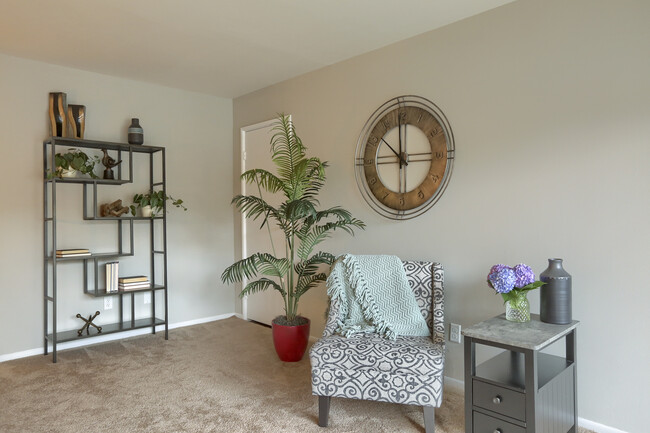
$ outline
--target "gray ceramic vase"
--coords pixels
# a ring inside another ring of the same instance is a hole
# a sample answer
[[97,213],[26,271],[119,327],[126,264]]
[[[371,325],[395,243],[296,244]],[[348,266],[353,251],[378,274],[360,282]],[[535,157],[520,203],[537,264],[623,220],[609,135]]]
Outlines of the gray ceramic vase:
[[571,275],[565,271],[562,265],[563,260],[558,258],[550,258],[548,268],[540,274],[540,281],[547,283],[540,288],[540,319],[544,322],[554,324],[569,324],[572,320],[572,284]]
[[134,145],[140,145],[144,143],[143,134],[143,128],[140,126],[138,118],[132,118],[132,122],[128,129],[128,143]]

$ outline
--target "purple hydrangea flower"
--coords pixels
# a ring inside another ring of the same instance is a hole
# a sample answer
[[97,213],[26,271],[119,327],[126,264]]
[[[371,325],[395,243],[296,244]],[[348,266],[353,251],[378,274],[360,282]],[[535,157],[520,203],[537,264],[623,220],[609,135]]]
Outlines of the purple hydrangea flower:
[[516,282],[515,271],[511,268],[502,264],[497,264],[491,268],[488,278],[488,282],[492,288],[493,288],[499,293],[509,293],[515,286],[515,280]]
[[514,269],[515,278],[516,278],[514,286],[517,288],[521,288],[531,283],[535,282],[535,275],[533,271],[529,266],[522,263],[515,266]]
[[491,274],[500,270],[505,269],[509,269],[510,267],[506,265],[502,264],[495,264],[497,265],[492,266],[489,272],[489,274]]

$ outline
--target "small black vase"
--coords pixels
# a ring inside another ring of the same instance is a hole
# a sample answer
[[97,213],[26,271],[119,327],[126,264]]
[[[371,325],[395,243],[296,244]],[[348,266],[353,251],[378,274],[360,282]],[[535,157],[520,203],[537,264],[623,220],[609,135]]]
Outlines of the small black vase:
[[143,136],[143,130],[139,123],[139,118],[132,118],[132,122],[128,129],[128,143],[135,145],[140,145],[144,143]]
[[571,275],[563,269],[562,262],[564,260],[557,258],[548,259],[549,264],[547,269],[540,274],[540,281],[547,283],[540,288],[540,318],[542,322],[554,324],[569,324],[572,320],[572,302]]

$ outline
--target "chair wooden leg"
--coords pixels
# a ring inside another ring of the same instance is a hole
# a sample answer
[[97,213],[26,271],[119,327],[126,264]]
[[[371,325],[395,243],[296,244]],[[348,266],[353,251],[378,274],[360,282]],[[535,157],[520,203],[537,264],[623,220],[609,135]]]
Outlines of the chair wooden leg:
[[423,410],[425,426],[425,433],[435,433],[435,408],[428,406],[423,406]]
[[330,406],[330,402],[331,396],[319,396],[319,416],[318,425],[321,427],[328,427],[328,419]]

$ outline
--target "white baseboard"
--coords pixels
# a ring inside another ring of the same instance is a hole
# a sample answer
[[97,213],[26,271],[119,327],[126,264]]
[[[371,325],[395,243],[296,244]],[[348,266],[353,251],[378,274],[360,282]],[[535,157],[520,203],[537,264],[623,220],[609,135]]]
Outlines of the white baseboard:
[[444,376],[443,383],[443,385],[444,389],[448,389],[448,390],[464,394],[464,383],[463,381],[446,376]]
[[601,424],[593,421],[578,417],[578,424],[579,426],[587,429],[592,430],[598,433],[628,433],[624,431],[613,427],[612,427]]
[[[173,329],[183,327],[215,321],[226,319],[234,316],[240,318],[242,318],[240,314],[236,313],[228,313],[225,314],[198,319],[182,322],[175,323],[169,325],[169,329]],[[161,325],[160,328],[165,329]]]
[[[587,429],[592,430],[598,433],[628,433],[624,431],[613,427],[612,427],[601,424],[593,421],[578,417],[578,424],[579,426]],[[444,389],[455,392],[459,393],[464,394],[464,381],[449,377],[445,376],[444,379]]]
[[[102,343],[151,333],[151,328],[143,328],[134,330],[114,333],[103,336],[99,336],[91,338],[86,338],[82,340],[62,343],[57,344],[57,351]],[[233,313],[225,314],[187,321],[174,323],[169,323],[169,329],[173,329],[226,319],[234,316],[242,318],[241,314]],[[2,355],[0,355],[0,363],[11,360],[43,354],[43,347]],[[164,331],[164,325],[158,325],[155,332]]]

